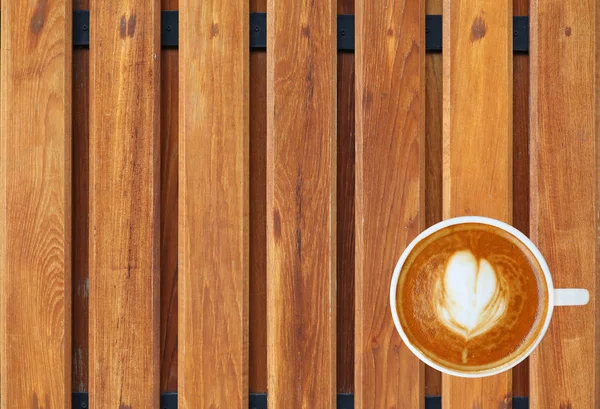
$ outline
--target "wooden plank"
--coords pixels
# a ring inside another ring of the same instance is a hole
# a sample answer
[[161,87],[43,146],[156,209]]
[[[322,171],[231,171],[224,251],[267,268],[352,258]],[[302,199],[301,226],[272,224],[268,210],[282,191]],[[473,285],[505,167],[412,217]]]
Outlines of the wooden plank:
[[[267,87],[266,83],[267,69],[267,55],[265,50],[251,52],[250,57],[250,134],[249,151],[250,195],[249,224],[250,250],[249,257],[250,267],[249,348],[249,388],[251,392],[267,392],[267,275],[266,190],[267,166],[266,154],[267,148]],[[250,12],[266,12],[267,7],[266,0],[250,0]]]
[[2,5],[1,74],[2,103],[0,110],[0,225],[0,391],[2,408],[71,408],[71,113],[72,13],[70,1],[51,0],[36,2],[4,1]]
[[[354,393],[354,360],[355,350],[354,345],[355,323],[355,225],[354,221],[355,165],[355,59],[353,53],[339,52],[337,60],[337,210],[337,264],[336,268],[337,274],[337,336],[336,340],[337,350],[336,362],[337,366],[337,393]],[[337,6],[338,14],[354,14],[354,0],[337,0]]]
[[[529,55],[525,53],[514,53],[513,58],[513,197],[513,226],[525,234],[529,236],[529,108]],[[513,369],[513,396],[529,396],[529,360],[527,359]],[[518,16],[529,15],[529,0],[513,0],[513,15]]]
[[394,0],[386,3],[360,0],[356,4],[356,98],[357,104],[356,141],[356,346],[355,401],[356,409],[385,408],[424,408],[424,366],[404,345],[393,324],[387,295],[393,269],[403,249],[424,228],[425,220],[425,30],[424,25],[425,1]]
[[[73,307],[72,318],[72,386],[74,392],[81,392],[88,391],[89,367],[89,268],[89,78],[89,48],[73,48],[72,127],[72,256],[72,303]],[[89,0],[74,0],[74,8],[80,10],[89,8]]]
[[[512,167],[513,116],[512,101],[512,1],[499,2],[492,0],[445,0],[443,12],[444,82],[443,86],[444,102],[444,149],[443,214],[445,218],[466,215],[483,215],[511,223],[513,190]],[[510,404],[512,385],[511,370],[495,376],[475,380],[442,375],[442,406],[446,409],[460,409],[473,406],[483,409],[503,407]]]
[[597,332],[597,314],[598,236],[598,180],[599,107],[598,94],[600,5],[594,1],[542,1],[534,0],[531,5],[531,42],[530,46],[531,82],[531,200],[530,221],[531,237],[544,255],[551,270],[555,287],[576,287],[588,289],[592,296],[588,306],[556,308],[547,334],[530,359],[530,408],[537,409],[554,407],[569,408],[597,408],[599,404]]
[[113,2],[91,2],[91,18],[90,83],[90,166],[90,382],[90,407],[114,409],[158,407],[159,387],[159,109],[159,73],[160,66],[159,1],[122,0]]
[[[425,165],[426,171],[425,182],[426,226],[428,227],[442,220],[442,194],[443,133],[442,103],[443,99],[442,85],[443,75],[443,62],[441,53],[430,52],[426,54],[426,146]],[[425,366],[425,393],[429,396],[441,396],[441,373],[433,368]],[[442,15],[442,0],[426,0],[426,14]]]
[[335,408],[336,380],[336,216],[336,3],[332,0],[315,2],[311,0],[268,0],[267,59],[267,333],[269,407],[273,409],[294,408]]
[[179,289],[179,404],[182,409],[209,408],[248,408],[248,210],[249,189],[248,172],[249,14],[248,3],[232,0],[211,0],[207,1],[183,0],[180,4],[180,131],[179,252],[181,285]]
[[[161,50],[161,104],[160,108],[161,146],[161,166],[160,175],[161,179],[160,206],[160,328],[160,392],[177,391],[178,355],[177,343],[178,339],[178,224],[178,151],[179,115],[178,105],[179,97],[179,54],[177,49],[170,48]],[[161,0],[161,9],[166,10],[176,10],[178,6],[178,0]]]

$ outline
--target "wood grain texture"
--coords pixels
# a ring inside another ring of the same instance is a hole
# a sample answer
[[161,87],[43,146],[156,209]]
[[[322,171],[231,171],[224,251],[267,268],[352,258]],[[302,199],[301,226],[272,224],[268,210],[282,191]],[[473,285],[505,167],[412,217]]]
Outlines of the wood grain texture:
[[[249,230],[250,244],[249,252],[250,269],[249,290],[250,296],[249,323],[249,384],[250,392],[267,392],[267,272],[267,224],[266,219],[267,131],[266,111],[267,93],[266,77],[267,55],[265,50],[255,51],[250,53],[250,130],[249,155],[250,189]],[[250,12],[266,12],[266,0],[250,0]]]
[[267,59],[267,334],[269,408],[273,409],[296,408],[335,408],[336,379],[336,94],[336,3],[332,0],[315,2],[311,0],[268,0]]
[[112,2],[91,2],[91,15],[90,85],[90,336],[90,406],[96,408],[118,409],[158,408],[159,388],[159,176],[160,169],[159,108],[160,43],[159,28],[160,11],[158,1],[123,0]]
[[[529,110],[529,55],[525,53],[514,53],[513,58],[513,226],[525,234],[529,236]],[[529,360],[527,359],[513,369],[513,396],[529,396]],[[529,15],[529,0],[513,0],[513,15],[518,16]]]
[[180,91],[179,192],[179,258],[180,262],[179,313],[179,404],[182,409],[210,408],[221,409],[247,409],[248,405],[248,213],[249,191],[248,168],[249,30],[248,3],[231,0],[213,0],[207,1],[183,0],[180,4]]
[[[426,53],[426,143],[425,166],[426,170],[425,189],[425,197],[426,226],[428,227],[442,220],[442,194],[443,132],[442,104],[443,98],[443,65],[442,54],[437,52]],[[441,396],[441,373],[426,365],[425,370],[425,393],[429,396]],[[426,14],[442,15],[442,0],[426,0]]]
[[[491,0],[444,0],[443,19],[444,76],[443,91],[444,136],[443,213],[444,218],[468,215],[481,215],[512,223],[513,175],[512,160],[513,156],[512,33],[512,2],[499,2]],[[475,380],[442,375],[442,406],[446,409],[463,409],[469,407],[481,409],[497,409],[501,407],[510,407],[512,386],[511,370],[495,376]]]
[[[354,53],[340,52],[337,58],[337,213],[337,270],[337,336],[336,340],[337,350],[336,362],[337,366],[337,393],[354,393],[354,359],[355,351],[354,347],[355,321],[355,246],[354,223],[355,165],[355,70]],[[338,0],[337,5],[338,14],[354,14],[354,0]]]
[[598,402],[597,300],[598,250],[598,209],[599,77],[598,44],[599,6],[597,1],[544,1],[534,0],[531,5],[531,42],[530,46],[531,82],[531,170],[531,199],[530,222],[531,236],[547,261],[556,288],[571,287],[588,289],[592,299],[587,306],[555,308],[549,329],[540,345],[530,358],[530,409],[555,408],[598,408]]
[[0,404],[1,409],[24,408],[71,408],[71,134],[72,9],[70,1],[48,0],[36,2],[3,1],[1,12],[1,79],[2,101],[0,112],[0,262]]
[[[81,392],[88,391],[89,347],[88,337],[89,329],[89,175],[89,49],[77,47],[73,49],[72,88],[72,239],[72,303],[73,307],[72,318],[72,387],[74,392]],[[74,0],[73,5],[74,9],[89,9],[89,0]]]
[[355,404],[357,409],[424,408],[424,366],[402,342],[394,326],[389,307],[389,287],[393,269],[401,253],[411,240],[424,228],[425,218],[425,31],[424,24],[425,2],[396,0],[385,3],[360,0],[356,3],[356,159],[356,345]]
[[[178,108],[179,94],[179,54],[177,49],[169,48],[163,48],[161,52],[161,104],[160,109],[161,161],[160,222],[160,359],[160,392],[177,391],[178,353],[177,345],[178,341],[178,239],[178,150],[179,112]],[[161,0],[161,10],[178,10],[178,0]]]

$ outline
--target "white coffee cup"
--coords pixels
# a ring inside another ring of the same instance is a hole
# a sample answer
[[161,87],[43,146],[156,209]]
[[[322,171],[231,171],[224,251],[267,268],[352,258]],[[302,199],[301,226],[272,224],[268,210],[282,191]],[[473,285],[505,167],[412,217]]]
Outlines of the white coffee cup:
[[[417,357],[428,365],[446,374],[469,378],[479,378],[498,374],[515,366],[528,357],[539,344],[547,331],[552,315],[553,310],[555,306],[573,306],[586,305],[589,301],[589,292],[585,289],[563,288],[555,290],[549,268],[541,253],[528,237],[510,225],[495,219],[478,216],[464,216],[445,220],[432,226],[425,230],[414,239],[403,252],[395,268],[391,283],[390,294],[390,304],[393,318],[396,328],[405,344]],[[403,265],[414,248],[420,241],[446,227],[465,223],[474,223],[490,225],[501,229],[511,234],[524,244],[536,258],[544,274],[548,292],[547,303],[547,314],[541,330],[535,339],[525,351],[511,360],[497,367],[473,372],[460,372],[440,365],[430,359],[411,343],[401,325],[396,304],[397,287]]]

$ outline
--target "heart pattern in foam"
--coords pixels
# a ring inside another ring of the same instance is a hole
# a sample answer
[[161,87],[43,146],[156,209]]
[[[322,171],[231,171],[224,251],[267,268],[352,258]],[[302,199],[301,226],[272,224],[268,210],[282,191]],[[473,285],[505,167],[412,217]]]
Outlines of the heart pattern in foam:
[[507,308],[508,300],[508,295],[506,287],[501,281],[493,267],[485,258],[477,259],[468,249],[455,252],[449,259],[445,269],[436,282],[435,293],[436,306],[435,311],[440,322],[452,331],[468,340],[484,333],[491,329],[502,317]]

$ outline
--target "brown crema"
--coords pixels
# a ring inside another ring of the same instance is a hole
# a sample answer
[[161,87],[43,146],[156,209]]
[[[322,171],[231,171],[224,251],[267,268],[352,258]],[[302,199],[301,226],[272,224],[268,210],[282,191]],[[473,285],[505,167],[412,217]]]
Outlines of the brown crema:
[[434,233],[417,244],[405,262],[400,275],[396,297],[399,318],[403,329],[412,344],[431,360],[443,366],[457,371],[470,372],[486,370],[499,367],[522,355],[535,340],[542,328],[547,312],[547,287],[542,269],[531,251],[513,235],[497,227],[478,223],[467,223],[446,227]]

